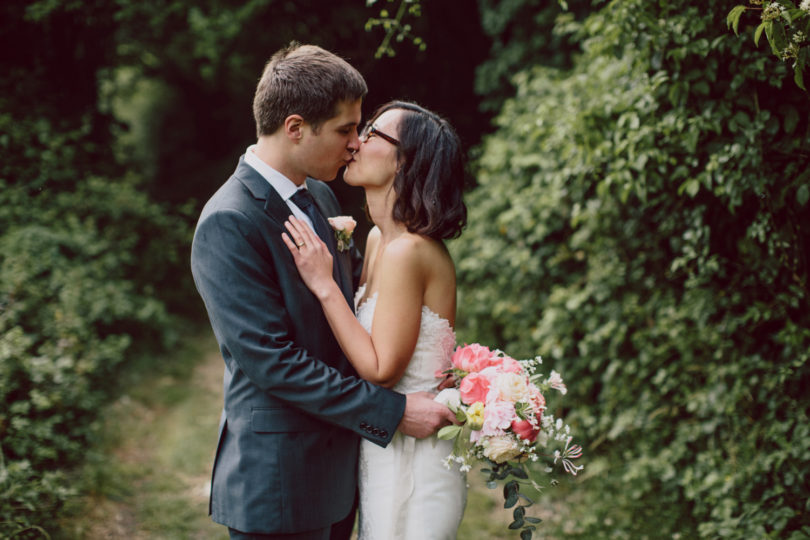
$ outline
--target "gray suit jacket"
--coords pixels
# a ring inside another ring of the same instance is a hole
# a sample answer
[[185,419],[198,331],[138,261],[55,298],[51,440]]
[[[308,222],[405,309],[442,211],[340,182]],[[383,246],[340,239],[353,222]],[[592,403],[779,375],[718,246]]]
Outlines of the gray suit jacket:
[[[352,506],[356,488],[359,435],[384,447],[391,439],[405,410],[405,396],[361,380],[343,355],[327,323],[320,304],[302,282],[286,245],[280,240],[289,208],[263,177],[241,159],[234,173],[206,204],[199,219],[192,244],[191,266],[195,284],[204,302],[225,363],[224,382],[224,407],[213,473],[210,512],[215,521],[244,532],[289,533],[325,527],[346,517]],[[330,189],[321,182],[308,180],[308,187],[325,216],[338,214],[340,208]],[[343,291],[351,298],[352,261],[348,251],[336,254],[343,269]]]

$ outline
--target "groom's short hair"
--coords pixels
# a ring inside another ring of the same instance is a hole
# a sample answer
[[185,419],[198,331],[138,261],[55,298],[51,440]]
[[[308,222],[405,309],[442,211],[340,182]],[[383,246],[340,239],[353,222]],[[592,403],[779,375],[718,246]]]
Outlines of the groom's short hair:
[[332,53],[314,45],[303,45],[293,41],[291,44],[275,53],[267,63],[255,93],[253,107],[258,137],[274,133],[291,114],[298,114],[317,131],[321,124],[336,115],[339,102],[360,100],[368,93],[367,85],[361,74],[346,61]]

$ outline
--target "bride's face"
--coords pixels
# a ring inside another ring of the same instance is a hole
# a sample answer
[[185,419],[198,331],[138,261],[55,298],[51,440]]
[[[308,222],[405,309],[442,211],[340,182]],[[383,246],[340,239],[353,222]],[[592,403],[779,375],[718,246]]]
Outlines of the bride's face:
[[345,182],[350,185],[365,187],[386,187],[392,183],[397,169],[397,136],[400,119],[403,113],[402,109],[392,109],[383,113],[371,124],[366,127],[360,137],[361,144],[359,149],[354,155],[354,159],[348,164],[343,177]]

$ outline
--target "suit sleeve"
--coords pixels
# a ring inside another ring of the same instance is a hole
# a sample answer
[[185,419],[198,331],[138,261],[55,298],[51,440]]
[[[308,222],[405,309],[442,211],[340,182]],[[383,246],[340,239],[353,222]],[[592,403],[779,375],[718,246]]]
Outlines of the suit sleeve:
[[263,391],[318,418],[353,431],[384,447],[393,436],[405,410],[405,396],[354,377],[346,377],[294,343],[292,319],[282,295],[274,257],[289,256],[279,237],[277,245],[268,243],[248,216],[236,210],[219,210],[204,217],[198,225],[192,245],[191,263],[195,283],[206,306],[213,329],[219,342],[249,379]]

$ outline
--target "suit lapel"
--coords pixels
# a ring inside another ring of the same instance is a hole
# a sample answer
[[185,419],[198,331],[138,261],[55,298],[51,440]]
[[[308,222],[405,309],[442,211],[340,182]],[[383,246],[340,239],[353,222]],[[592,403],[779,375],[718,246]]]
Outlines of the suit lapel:
[[[244,161],[244,157],[241,157],[234,175],[250,192],[254,199],[265,201],[264,210],[266,215],[283,230],[285,230],[284,223],[292,213],[288,205],[261,174]],[[354,308],[351,275],[351,259],[347,251],[343,252],[338,250],[333,255],[336,259],[338,265],[339,285],[350,307]],[[330,211],[330,205],[320,195],[321,190],[316,188],[310,191],[321,213],[326,217],[334,215],[336,211]]]
[[260,173],[244,161],[244,157],[241,157],[236,170],[234,174],[237,178],[250,192],[254,199],[265,201],[264,210],[267,215],[284,230],[283,222],[292,214],[288,206],[276,191]]

